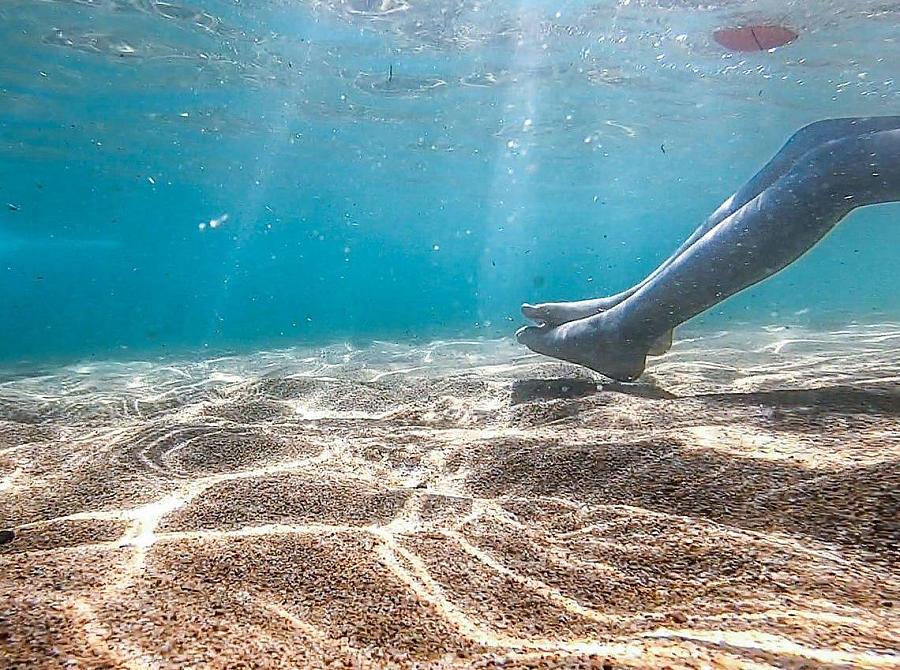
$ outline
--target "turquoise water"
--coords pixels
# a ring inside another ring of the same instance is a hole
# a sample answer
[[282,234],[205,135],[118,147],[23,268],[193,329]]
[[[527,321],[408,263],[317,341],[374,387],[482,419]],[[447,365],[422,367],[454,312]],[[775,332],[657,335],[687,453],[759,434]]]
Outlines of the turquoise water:
[[[827,117],[900,113],[899,4],[850,0],[809,3],[668,0],[604,2],[415,2],[360,0],[321,2],[232,2],[200,0],[185,4],[139,0],[6,1],[0,8],[0,307],[0,358],[5,362],[132,356],[189,350],[244,350],[299,343],[508,336],[521,324],[520,302],[591,297],[616,292],[645,276],[803,124]],[[708,312],[699,321],[720,328],[733,324],[892,320],[900,313],[896,276],[900,205],[859,209],[813,251],[785,271]],[[770,52],[729,53],[711,39],[715,28],[749,22],[788,24],[800,34],[796,42]]]

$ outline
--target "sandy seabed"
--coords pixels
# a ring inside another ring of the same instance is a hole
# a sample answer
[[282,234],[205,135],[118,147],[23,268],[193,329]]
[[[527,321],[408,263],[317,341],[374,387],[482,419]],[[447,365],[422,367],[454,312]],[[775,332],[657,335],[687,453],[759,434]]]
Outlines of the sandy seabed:
[[611,384],[573,367],[528,354],[510,342],[440,342],[418,347],[381,342],[365,349],[291,350],[197,361],[83,364],[0,382],[0,529],[0,667],[32,668],[506,667],[609,668],[900,668],[900,325],[857,325],[827,332],[778,328],[726,333],[688,333],[634,385]]

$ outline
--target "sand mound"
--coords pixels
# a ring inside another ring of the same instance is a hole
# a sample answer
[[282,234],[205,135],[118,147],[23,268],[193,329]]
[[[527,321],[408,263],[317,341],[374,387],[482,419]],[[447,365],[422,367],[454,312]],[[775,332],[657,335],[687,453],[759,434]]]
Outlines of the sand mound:
[[0,530],[0,665],[11,667],[316,667],[897,668],[900,535],[900,365],[896,356],[900,330],[880,324],[828,332],[788,331],[694,334],[656,362],[640,385],[606,384],[576,368],[531,356],[505,342],[445,342],[418,349],[382,342],[364,350],[290,351],[161,365],[93,363],[0,382]]

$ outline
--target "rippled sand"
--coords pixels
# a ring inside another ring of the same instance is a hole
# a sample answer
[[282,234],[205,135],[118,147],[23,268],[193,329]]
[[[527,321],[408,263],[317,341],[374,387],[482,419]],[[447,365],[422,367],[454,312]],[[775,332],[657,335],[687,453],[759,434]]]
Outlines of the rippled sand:
[[355,667],[852,668],[898,667],[898,510],[900,506],[900,327],[853,326],[831,333],[780,329],[686,336],[635,385],[603,385],[583,371],[531,355],[507,342],[446,342],[418,348],[380,343],[367,350],[285,351],[197,362],[83,365],[9,379],[0,386],[0,528],[8,529],[0,545],[0,644],[3,667]]

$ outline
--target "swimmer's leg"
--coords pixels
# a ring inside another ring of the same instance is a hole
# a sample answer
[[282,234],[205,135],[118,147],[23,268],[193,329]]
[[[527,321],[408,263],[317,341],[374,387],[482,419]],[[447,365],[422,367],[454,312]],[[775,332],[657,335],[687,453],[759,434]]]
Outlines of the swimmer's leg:
[[534,351],[583,365],[617,379],[630,380],[641,375],[651,343],[664,333],[740,291],[780,271],[808,251],[855,207],[900,200],[900,128],[827,142],[804,154],[784,175],[749,202],[715,226],[625,300],[603,313],[555,327],[525,327],[517,333],[518,340]]
[[[625,291],[608,297],[568,302],[545,303],[536,305],[524,304],[521,311],[527,318],[551,326],[586,317],[608,310],[634,293],[664,270],[679,256],[714,227],[738,210],[787,173],[801,156],[828,142],[886,130],[900,128],[900,116],[884,116],[819,120],[798,130],[768,163],[738,191],[724,202],[675,252],[640,283]],[[671,344],[671,333],[662,335],[661,340],[651,350],[651,355],[665,352]]]

